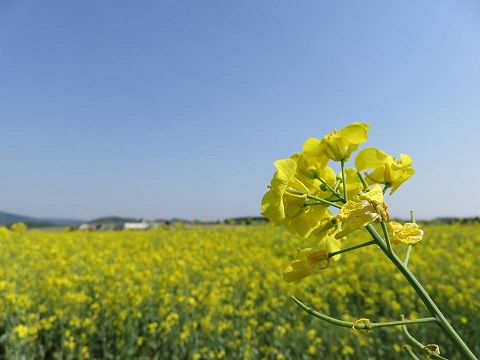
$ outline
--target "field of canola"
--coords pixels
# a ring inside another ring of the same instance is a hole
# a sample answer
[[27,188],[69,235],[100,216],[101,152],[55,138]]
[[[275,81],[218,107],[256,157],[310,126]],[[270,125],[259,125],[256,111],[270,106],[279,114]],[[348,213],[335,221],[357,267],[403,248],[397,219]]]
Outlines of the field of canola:
[[[287,284],[282,281],[281,272],[294,256],[295,249],[308,245],[284,230],[264,224],[251,226],[175,227],[139,232],[78,232],[48,233],[36,231],[10,231],[0,227],[0,359],[388,359],[405,359],[401,347],[407,342],[399,328],[379,329],[368,332],[338,328],[311,317],[293,303],[288,295],[293,294],[306,304],[328,315],[352,321],[364,316],[372,321],[398,320],[402,313],[408,318],[430,316],[403,278],[374,246],[346,254],[326,270],[297,283]],[[424,241],[414,248],[410,260],[410,267],[473,351],[480,355],[480,275],[477,252],[480,247],[480,224],[462,225],[426,225]],[[454,349],[433,324],[409,326],[410,332],[423,343],[438,343],[445,357],[456,359]],[[349,245],[368,240],[368,234],[358,231],[348,238]],[[397,254],[403,249],[396,247]]]

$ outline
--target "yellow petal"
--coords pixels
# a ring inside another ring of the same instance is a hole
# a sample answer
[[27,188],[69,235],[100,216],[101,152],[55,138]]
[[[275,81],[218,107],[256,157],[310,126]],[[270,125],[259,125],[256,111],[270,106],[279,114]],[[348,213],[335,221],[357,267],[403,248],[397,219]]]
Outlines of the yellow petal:
[[283,280],[289,283],[295,281],[300,280],[311,275],[314,270],[309,266],[307,261],[294,260],[291,264],[286,267],[282,274]]
[[338,132],[335,136],[339,138],[342,138],[351,144],[360,144],[364,142],[368,139],[368,130],[370,129],[370,125],[360,122],[356,122],[348,125]]
[[282,197],[272,190],[271,190],[266,193],[262,199],[261,210],[261,214],[269,219],[273,223],[276,225],[279,225],[283,223],[285,219],[285,211],[283,202]]
[[312,274],[314,270],[319,270],[328,267],[328,262],[326,266],[319,266],[319,262],[328,261],[328,254],[323,250],[312,248],[305,248],[298,252],[295,259],[289,264],[282,274],[283,278],[286,282],[291,282],[299,280],[304,278]]
[[389,222],[387,229],[389,233],[391,242],[396,245],[396,244],[403,243],[413,245],[417,243],[422,240],[423,236],[423,232],[420,228],[417,223],[405,223],[404,225],[394,222]]
[[310,157],[316,157],[323,154],[325,146],[325,141],[322,139],[312,138],[308,138],[303,145],[302,149],[305,156]]
[[[327,254],[330,253],[338,251],[341,249],[341,240],[336,238],[334,235],[327,235],[319,242],[318,247],[320,249],[324,249]],[[339,259],[341,255],[336,255],[331,258],[335,261]]]
[[351,233],[356,230],[361,228],[367,225],[375,220],[379,217],[379,215],[375,213],[369,213],[357,217],[351,221],[347,223],[345,227],[339,232],[334,236],[338,239],[339,239]]
[[344,222],[349,221],[358,216],[365,214],[370,209],[365,209],[365,205],[364,203],[351,200],[348,201],[343,205],[338,216],[340,220]]
[[371,203],[378,204],[383,204],[384,202],[384,196],[381,188],[379,184],[374,184],[371,189],[363,194],[359,195],[359,199],[370,201]]
[[387,154],[381,150],[377,148],[369,147],[371,148],[366,148],[360,151],[357,155],[355,159],[355,165],[358,171],[369,169],[374,169],[384,165],[387,159]]
[[282,159],[273,163],[277,167],[277,171],[275,173],[271,182],[271,189],[277,193],[278,195],[282,196],[286,189],[291,178],[294,176],[296,168],[296,164],[294,160],[290,159]]
[[285,222],[285,224],[288,230],[293,233],[301,236],[305,238],[311,237],[314,233],[321,225],[321,221],[325,216],[325,212],[328,211],[326,206],[315,206],[306,208],[306,210],[303,210],[301,214],[298,214],[294,217],[289,217],[288,214],[290,214],[290,207],[295,206],[292,204],[286,204],[286,210],[287,216]]

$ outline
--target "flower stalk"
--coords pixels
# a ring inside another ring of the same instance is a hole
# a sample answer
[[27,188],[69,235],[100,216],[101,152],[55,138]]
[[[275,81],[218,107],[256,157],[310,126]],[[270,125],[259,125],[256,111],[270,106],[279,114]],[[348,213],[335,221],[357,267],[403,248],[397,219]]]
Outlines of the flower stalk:
[[292,300],[301,308],[306,312],[311,315],[315,317],[337,326],[348,328],[363,330],[372,330],[376,328],[418,324],[436,322],[436,319],[433,317],[417,319],[385,322],[371,322],[366,319],[361,319],[361,321],[351,322],[338,319],[328,316],[317,311],[309,307],[295,297],[296,296],[291,295]]
[[477,360],[476,356],[475,356],[445,317],[436,304],[421,284],[407,266],[404,261],[400,260],[394,252],[389,252],[388,248],[386,244],[371,224],[370,224],[365,227],[380,248],[406,279],[415,291],[426,307],[432,316],[436,319],[439,326],[445,334],[455,346],[465,359]]
[[[408,324],[403,324],[402,326],[402,330],[405,335],[412,345],[419,349],[427,354],[429,358],[433,358],[447,360],[446,358],[442,357],[439,353],[429,350],[427,346],[424,345],[413,337],[408,331],[406,325]],[[404,347],[405,351],[406,350],[408,348]],[[402,316],[402,321],[403,319],[403,314]]]
[[357,250],[357,249],[368,246],[377,244],[375,240],[371,240],[364,243],[356,245],[346,248],[336,251],[328,253],[328,257],[331,258],[337,255],[351,251]]
[[[339,210],[341,207],[342,206],[335,203],[318,197],[308,194],[307,194],[306,198],[310,200],[314,200],[318,202],[320,204],[322,204],[338,208]],[[305,205],[312,205],[314,204],[310,204],[306,203]]]

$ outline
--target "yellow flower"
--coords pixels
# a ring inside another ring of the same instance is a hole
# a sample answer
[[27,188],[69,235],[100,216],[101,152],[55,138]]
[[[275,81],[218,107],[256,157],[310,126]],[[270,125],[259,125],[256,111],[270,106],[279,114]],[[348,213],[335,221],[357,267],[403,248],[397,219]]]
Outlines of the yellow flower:
[[387,228],[390,238],[391,242],[396,245],[396,244],[403,243],[411,245],[414,245],[421,241],[423,237],[423,232],[420,228],[417,223],[406,223],[403,225],[399,223],[393,221],[388,224]]
[[318,242],[326,236],[335,232],[338,227],[338,221],[336,216],[333,216],[329,210],[326,210],[326,212],[325,216],[321,219],[320,224],[318,228],[314,233],[316,237],[316,242]]
[[304,207],[308,192],[308,187],[295,176],[297,167],[297,163],[292,159],[283,159],[274,163],[277,168],[270,185],[270,190],[263,196],[261,207],[261,214],[268,218],[274,225],[285,225],[289,231],[304,237],[309,237],[314,229],[316,229],[326,210],[326,206],[316,206]]
[[358,198],[362,200],[366,200],[373,208],[375,213],[379,214],[379,220],[385,222],[389,220],[390,216],[387,210],[387,206],[384,201],[384,196],[383,192],[378,184],[375,184],[374,186],[364,193],[359,195]]
[[402,154],[400,156],[400,161],[396,159],[377,148],[366,148],[359,152],[356,157],[355,162],[358,171],[373,169],[372,173],[366,173],[365,175],[369,183],[385,184],[387,186],[391,188],[390,195],[397,190],[399,186],[414,174],[415,170],[410,167],[412,164],[412,160],[408,155]]
[[293,206],[290,204],[286,204],[286,211],[287,217],[284,224],[288,230],[292,233],[297,234],[303,237],[308,238],[314,235],[314,231],[320,226],[321,222],[324,217],[327,210],[326,206],[311,206],[306,208],[303,211],[292,216],[289,215],[288,209]]
[[[328,234],[319,241],[317,246],[318,248],[319,249],[323,250],[328,253],[326,254],[338,251],[341,249],[341,238],[336,238],[335,236],[335,232],[331,233],[333,234]],[[340,257],[342,255],[336,255],[330,258],[334,260],[335,261],[337,261]]]
[[23,234],[27,231],[27,226],[23,223],[15,223],[10,226],[10,230],[18,235]]
[[330,261],[328,257],[328,252],[324,250],[321,250],[313,248],[306,248],[301,250],[297,253],[296,257],[287,267],[283,272],[283,279],[289,283],[294,281],[299,280],[311,275],[314,271],[326,269],[329,265]]
[[344,223],[343,230],[339,232],[334,236],[339,239],[375,221],[386,221],[389,219],[389,215],[387,211],[387,207],[384,202],[383,192],[378,184],[375,184],[370,190],[365,193],[358,196],[361,202],[350,200],[342,206],[338,219]]
[[294,176],[297,166],[295,161],[291,159],[282,159],[284,160],[279,160],[274,163],[277,169],[269,186],[270,190],[264,196],[262,200],[262,214],[268,218],[275,224],[279,225],[283,223],[285,219],[285,203],[295,204],[294,208],[294,212],[301,212],[302,210],[298,204],[304,203],[307,195],[308,189],[297,179]]
[[330,190],[326,192],[322,190],[322,184],[319,179],[321,179],[330,186],[334,188],[336,181],[336,174],[332,168],[323,164],[318,163],[315,158],[308,157],[303,153],[296,153],[289,158],[296,162],[297,166],[295,176],[298,179],[308,188],[310,194],[314,194],[318,197],[323,197],[322,195],[328,197],[331,195]]
[[[327,215],[320,221],[320,226],[314,233],[316,237],[315,241],[317,249],[326,251],[328,255],[328,253],[339,251],[341,248],[341,239],[334,237],[339,230],[339,222],[337,216],[333,216],[327,209]],[[331,258],[336,262],[340,257],[340,255],[336,255]]]
[[17,325],[13,330],[14,334],[15,332],[19,338],[25,338],[29,336],[29,328],[24,325]]
[[360,144],[366,141],[368,137],[368,130],[370,129],[370,125],[358,121],[347,126],[340,131],[334,130],[334,132],[327,134],[323,139],[311,138],[307,139],[303,146],[303,151],[307,157],[316,157],[322,164],[328,162],[328,158],[335,161],[347,161],[353,151],[357,150]]

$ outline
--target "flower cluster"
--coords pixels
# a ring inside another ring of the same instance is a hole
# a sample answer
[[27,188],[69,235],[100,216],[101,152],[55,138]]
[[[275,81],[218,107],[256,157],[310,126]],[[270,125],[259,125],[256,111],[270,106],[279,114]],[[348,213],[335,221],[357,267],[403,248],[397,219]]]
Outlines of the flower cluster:
[[[347,235],[374,222],[387,223],[390,217],[384,199],[385,192],[390,188],[390,195],[397,190],[399,186],[415,173],[411,167],[412,159],[407,155],[401,153],[399,161],[379,149],[371,147],[359,151],[354,160],[355,167],[345,167],[346,163],[361,144],[367,141],[370,125],[360,122],[356,122],[326,135],[323,139],[310,138],[304,143],[302,151],[293,155],[287,159],[278,160],[274,164],[277,169],[269,186],[269,190],[262,199],[261,213],[277,226],[283,225],[292,233],[311,241],[310,246],[298,252],[295,258],[283,272],[284,281],[290,282],[304,278],[317,270],[326,269],[332,260],[338,260],[341,252],[341,244]],[[421,240],[423,233],[416,224],[411,223],[403,225],[392,222],[385,233],[387,242],[392,235],[392,243],[414,244]],[[328,164],[332,162],[340,163],[341,168],[338,173]],[[331,211],[333,207],[335,214]]]

